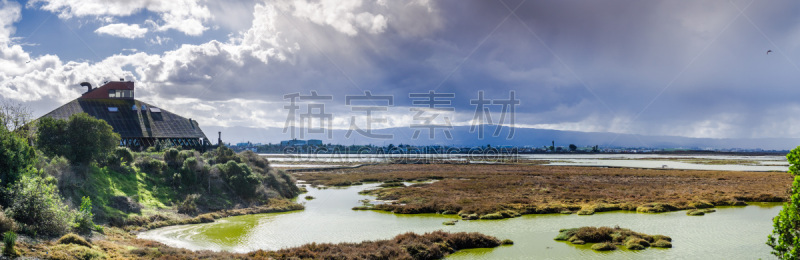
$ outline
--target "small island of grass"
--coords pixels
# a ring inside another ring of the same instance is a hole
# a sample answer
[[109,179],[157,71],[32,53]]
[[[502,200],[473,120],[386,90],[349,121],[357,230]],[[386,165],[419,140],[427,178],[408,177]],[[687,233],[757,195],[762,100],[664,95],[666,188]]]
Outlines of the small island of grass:
[[580,244],[593,243],[592,250],[601,251],[616,250],[620,245],[630,250],[642,250],[648,247],[672,248],[671,237],[660,235],[649,235],[632,231],[631,230],[617,227],[582,227],[578,228],[563,229],[559,231],[560,233],[553,239],[559,241],[567,241],[573,244]]

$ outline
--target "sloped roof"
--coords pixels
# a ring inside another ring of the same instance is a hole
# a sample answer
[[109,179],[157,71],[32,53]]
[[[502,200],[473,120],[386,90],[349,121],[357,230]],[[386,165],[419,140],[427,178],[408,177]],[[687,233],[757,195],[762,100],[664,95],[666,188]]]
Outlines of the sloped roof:
[[[74,114],[84,112],[93,117],[104,120],[123,138],[206,138],[196,121],[185,118],[163,109],[159,112],[151,111],[151,108],[158,108],[150,104],[133,99],[89,99],[77,98],[42,116],[58,119],[67,119]],[[112,112],[108,107],[116,107],[118,111]],[[132,109],[135,104],[137,109]]]

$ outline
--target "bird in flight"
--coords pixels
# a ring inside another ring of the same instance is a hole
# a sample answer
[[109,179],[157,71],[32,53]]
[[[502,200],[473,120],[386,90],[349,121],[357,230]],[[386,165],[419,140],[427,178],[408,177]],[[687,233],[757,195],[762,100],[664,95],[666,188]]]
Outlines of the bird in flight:
[[766,53],[767,55],[772,52],[772,50],[768,50]]

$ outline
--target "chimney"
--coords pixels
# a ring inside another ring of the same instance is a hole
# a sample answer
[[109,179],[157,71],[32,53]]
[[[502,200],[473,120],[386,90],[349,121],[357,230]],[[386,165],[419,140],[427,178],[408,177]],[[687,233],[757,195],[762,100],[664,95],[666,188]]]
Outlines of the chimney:
[[91,90],[92,92],[92,87],[90,83],[86,82],[82,82],[81,84],[80,82],[80,85],[88,88],[86,93],[90,92]]
[[219,136],[218,141],[218,145],[222,146],[220,145],[222,145],[221,132],[221,131],[218,132]]

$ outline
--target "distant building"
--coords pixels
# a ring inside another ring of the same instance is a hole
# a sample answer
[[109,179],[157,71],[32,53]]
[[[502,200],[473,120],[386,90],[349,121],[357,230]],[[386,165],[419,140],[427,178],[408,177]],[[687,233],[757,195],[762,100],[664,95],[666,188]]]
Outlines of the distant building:
[[195,120],[185,118],[151,104],[134,99],[135,88],[133,82],[120,80],[109,82],[98,88],[92,88],[91,84],[85,82],[80,84],[88,88],[87,92],[80,97],[67,103],[43,116],[58,119],[68,119],[71,115],[84,112],[93,117],[104,120],[113,127],[113,131],[121,135],[120,146],[135,148],[145,148],[160,143],[188,147],[199,147],[211,144]]
[[311,146],[321,146],[323,145],[322,140],[312,139],[311,139],[307,141],[307,144]]
[[281,141],[281,146],[302,146],[307,144],[308,143],[304,140],[300,140],[294,139],[293,140]]

